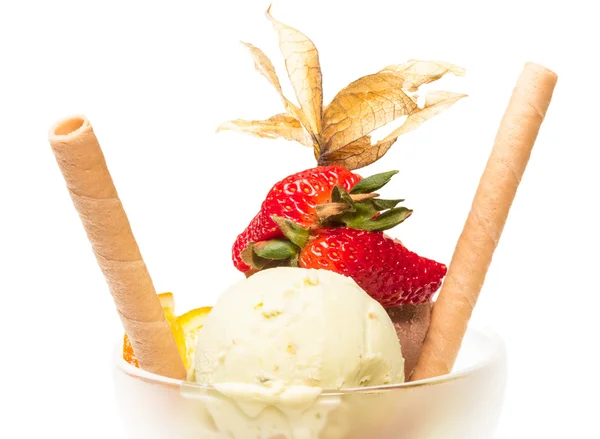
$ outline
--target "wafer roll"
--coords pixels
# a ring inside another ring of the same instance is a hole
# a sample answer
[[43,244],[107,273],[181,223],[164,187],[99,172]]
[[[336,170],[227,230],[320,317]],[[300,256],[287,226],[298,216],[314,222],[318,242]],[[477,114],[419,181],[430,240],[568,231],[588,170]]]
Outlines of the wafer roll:
[[75,116],[61,121],[52,127],[49,133],[49,140],[70,194],[111,292],[124,328],[141,367],[150,372],[177,379],[185,379],[186,372],[169,325],[165,318],[163,310],[131,229],[130,225],[106,165],[102,151],[89,121],[84,116]]
[[499,128],[492,151],[481,179],[462,233],[455,249],[446,278],[432,312],[432,319],[418,363],[411,377],[412,381],[442,375],[451,372],[460,348],[470,318],[480,292],[494,252],[497,246],[513,200],[529,159],[531,151],[550,103],[557,78],[555,73],[540,65],[528,63],[519,78]]

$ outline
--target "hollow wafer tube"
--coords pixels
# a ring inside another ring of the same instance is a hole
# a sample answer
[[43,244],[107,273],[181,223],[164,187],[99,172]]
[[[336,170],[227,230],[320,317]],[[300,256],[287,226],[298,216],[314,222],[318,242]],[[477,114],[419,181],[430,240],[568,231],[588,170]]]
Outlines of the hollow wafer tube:
[[49,130],[49,141],[75,207],[79,215],[99,265],[107,282],[123,325],[141,368],[150,372],[177,379],[185,379],[186,371],[147,268],[143,260],[126,215],[106,165],[103,153],[89,121],[84,116],[75,116],[60,121]]
[[427,333],[421,354],[411,378],[412,381],[451,373],[474,307],[476,303],[518,187],[529,159],[531,151],[551,100],[557,77],[555,73],[542,66],[532,63],[527,63],[515,87],[499,128],[492,151],[476,192],[471,209],[455,249],[446,278],[432,312],[431,323]]

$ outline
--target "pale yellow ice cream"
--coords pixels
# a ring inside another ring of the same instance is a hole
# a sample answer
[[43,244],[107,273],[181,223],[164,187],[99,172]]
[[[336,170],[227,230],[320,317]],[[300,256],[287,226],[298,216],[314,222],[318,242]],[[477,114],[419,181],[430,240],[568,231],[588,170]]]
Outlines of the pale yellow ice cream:
[[202,384],[213,385],[220,394],[204,405],[211,432],[236,439],[256,438],[265,439],[280,438],[293,439],[340,438],[348,436],[347,426],[337,421],[354,406],[340,396],[332,394],[319,398],[323,390],[400,383],[404,381],[404,362],[394,326],[385,310],[351,279],[329,271],[294,268],[273,268],[258,273],[237,283],[221,295],[199,334],[196,356],[195,379]]
[[404,362],[394,326],[383,307],[369,296],[350,278],[329,271],[294,268],[276,268],[263,271],[239,282],[222,294],[199,335],[196,357],[196,381],[203,384],[213,384],[229,393],[234,390],[255,394],[260,393],[267,398],[295,388],[300,392],[309,388],[332,389],[399,383],[404,381]]

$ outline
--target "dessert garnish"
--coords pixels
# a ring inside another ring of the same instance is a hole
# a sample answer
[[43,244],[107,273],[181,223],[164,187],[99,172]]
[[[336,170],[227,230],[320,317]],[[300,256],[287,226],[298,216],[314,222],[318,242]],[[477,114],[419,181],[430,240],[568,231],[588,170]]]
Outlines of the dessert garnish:
[[495,250],[497,246],[518,187],[523,175],[540,128],[550,103],[557,80],[557,75],[545,67],[532,63],[527,63],[517,82],[502,120],[489,158],[478,187],[469,213],[454,252],[447,277],[433,308],[430,326],[418,362],[411,379],[416,380],[443,375],[451,372],[456,359],[474,307],[477,301]]
[[[233,130],[267,138],[282,138],[298,142],[312,148],[319,165],[340,165],[351,171],[366,166],[382,157],[402,134],[408,133],[467,95],[444,91],[431,91],[420,95],[419,88],[423,85],[431,83],[450,73],[459,76],[465,75],[464,69],[446,62],[413,60],[401,64],[389,65],[378,72],[360,78],[339,91],[328,105],[323,106],[323,88],[319,54],[313,42],[301,32],[273,18],[269,8],[267,15],[274,27],[278,37],[280,50],[285,60],[285,66],[299,105],[294,104],[284,94],[273,64],[262,50],[248,43],[244,43],[253,58],[255,67],[272,85],[281,97],[285,111],[265,120],[234,120],[221,124],[217,130]],[[375,131],[403,117],[407,118],[404,123],[376,142],[372,137]]]
[[[419,87],[437,80],[447,74],[464,75],[464,69],[445,62],[412,60],[403,64],[391,65],[374,74],[362,77],[341,90],[327,106],[323,106],[322,77],[318,50],[305,34],[278,21],[266,12],[277,33],[287,72],[299,104],[295,105],[284,95],[273,65],[267,56],[255,46],[246,43],[258,71],[269,80],[281,97],[286,112],[262,121],[233,120],[222,124],[218,130],[234,130],[268,138],[280,137],[312,147],[319,166],[291,175],[275,184],[266,197],[259,212],[233,244],[232,256],[236,268],[249,275],[261,270],[281,266],[327,269],[351,277],[369,294],[387,308],[405,304],[428,303],[440,286],[447,269],[444,265],[411,252],[398,241],[383,233],[401,223],[411,215],[412,209],[399,205],[403,199],[381,199],[377,193],[398,171],[391,171],[364,178],[350,171],[369,165],[382,157],[396,141],[400,135],[418,128],[424,121],[438,114],[465,96],[459,93],[436,91],[420,95]],[[403,117],[405,122],[377,142],[371,138],[375,131]]]
[[364,179],[341,167],[332,165],[314,168],[288,177],[274,185],[267,195],[260,211],[236,240],[233,247],[233,261],[238,269],[249,274],[265,269],[281,266],[327,269],[351,277],[368,293],[385,307],[429,302],[440,286],[447,269],[444,265],[411,252],[399,241],[388,236],[383,232],[403,222],[413,212],[405,207],[396,207],[402,200],[380,199],[373,191],[381,189],[396,172],[378,174]]
[[[206,307],[193,309],[181,315],[177,316],[175,312],[175,304],[173,292],[166,292],[158,295],[166,318],[172,330],[177,346],[185,367],[188,372],[188,380],[190,377],[190,373],[193,369],[198,335],[203,326],[206,319],[211,311],[211,307]],[[129,363],[136,367],[140,366],[130,342],[127,334],[125,334],[123,345],[123,358]]]
[[147,371],[176,379],[185,379],[187,372],[162,306],[133,234],[126,214],[108,169],[100,146],[89,121],[84,116],[73,116],[60,121],[49,130],[49,141],[75,207],[79,215],[99,265],[107,282],[123,325],[140,367]]

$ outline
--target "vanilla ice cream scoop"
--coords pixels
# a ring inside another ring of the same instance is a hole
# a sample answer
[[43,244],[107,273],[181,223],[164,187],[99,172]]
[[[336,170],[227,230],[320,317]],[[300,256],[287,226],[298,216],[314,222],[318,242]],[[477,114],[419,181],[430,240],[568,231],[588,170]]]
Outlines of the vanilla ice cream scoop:
[[264,397],[295,393],[292,389],[334,389],[400,383],[404,381],[404,362],[394,326],[384,308],[360,288],[352,279],[330,271],[298,268],[274,268],[259,272],[247,279],[241,280],[223,293],[207,319],[198,339],[195,376],[197,382],[212,385],[230,394],[234,391]]

